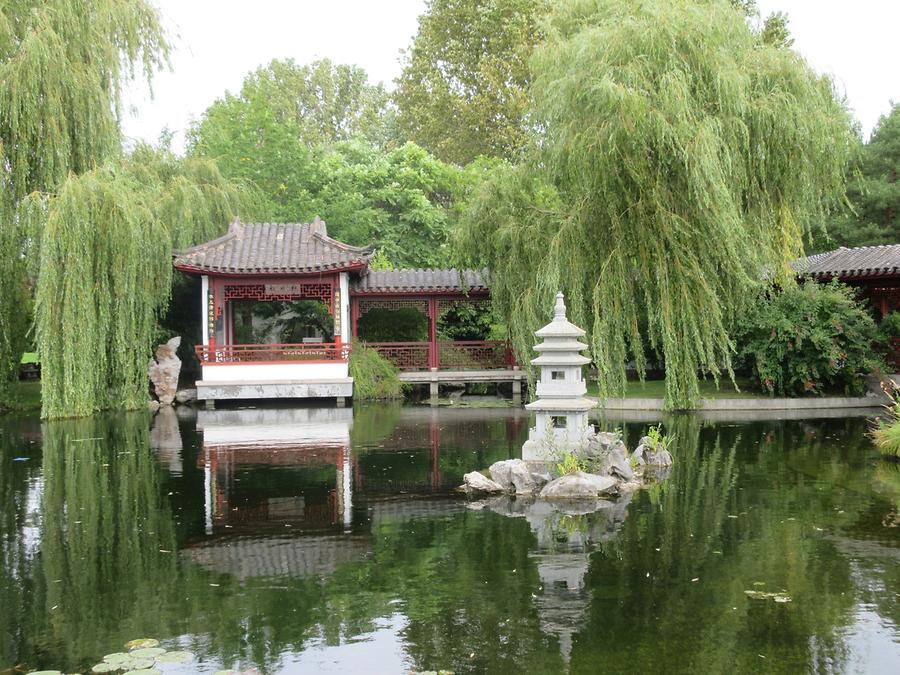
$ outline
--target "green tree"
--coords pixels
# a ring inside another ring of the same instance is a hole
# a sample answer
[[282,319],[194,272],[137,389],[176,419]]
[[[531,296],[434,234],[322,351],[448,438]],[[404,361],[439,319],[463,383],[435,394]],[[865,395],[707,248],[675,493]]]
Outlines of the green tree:
[[213,163],[202,159],[177,160],[166,151],[140,147],[125,160],[66,178],[54,195],[44,198],[46,221],[42,228],[40,268],[36,291],[35,317],[37,346],[42,360],[42,415],[47,418],[84,416],[108,407],[138,408],[146,404],[146,368],[157,332],[157,322],[169,299],[172,283],[171,254],[174,246],[186,246],[219,234],[234,215],[252,210],[254,193],[241,185],[225,181]]
[[534,46],[540,40],[539,19],[549,6],[547,0],[430,0],[419,22],[419,29],[411,47],[406,53],[394,97],[398,107],[400,128],[407,137],[445,161],[466,164],[481,155],[512,158],[518,156],[527,139],[527,85],[529,78],[528,59]]
[[227,94],[213,103],[189,133],[189,142],[198,152],[215,156],[234,154],[229,142],[245,140],[237,130],[247,134],[251,141],[266,140],[260,135],[272,132],[274,126],[296,135],[297,141],[309,148],[362,136],[374,143],[387,143],[390,137],[392,114],[389,108],[389,98],[381,84],[371,84],[364,69],[357,66],[333,63],[326,58],[301,66],[290,59],[276,60],[246,76],[239,95]]
[[26,230],[22,223],[35,221],[17,216],[19,204],[29,192],[53,190],[71,172],[79,173],[120,152],[120,106],[122,83],[138,69],[149,79],[167,57],[168,48],[156,9],[146,0],[87,0],[73,3],[67,0],[23,0],[0,3],[0,267],[0,402],[4,398],[8,380],[14,374],[24,347],[23,337],[32,318],[19,302],[29,285],[27,263],[33,256],[29,247],[40,235]]
[[[337,238],[356,245],[373,245],[394,265],[402,267],[440,267],[447,263],[449,255],[449,237],[456,218],[455,206],[465,186],[465,179],[460,169],[440,161],[410,142],[385,154],[365,142],[356,141],[339,144],[321,155],[318,165],[319,184],[315,189],[314,209],[331,225],[330,233]],[[304,221],[315,215],[307,213]]]
[[859,149],[859,155],[848,181],[848,196],[852,209],[845,214],[828,230],[835,243],[844,246],[866,246],[899,243],[900,239],[900,104],[892,104],[891,111],[880,118],[869,141]]
[[790,275],[789,262],[802,254],[803,223],[819,220],[841,198],[853,133],[848,112],[836,96],[831,79],[820,77],[793,51],[763,43],[727,1],[568,1],[559,5],[532,60],[533,121],[540,132],[528,163],[496,172],[475,195],[458,234],[462,263],[491,269],[492,300],[508,322],[520,359],[530,352],[533,330],[544,322],[556,290],[566,291],[573,320],[588,328],[602,396],[615,395],[624,388],[626,360],[632,359],[643,372],[645,341],[665,357],[668,406],[685,408],[698,398],[698,371],[731,372],[730,318],[761,281],[762,269],[771,281]]

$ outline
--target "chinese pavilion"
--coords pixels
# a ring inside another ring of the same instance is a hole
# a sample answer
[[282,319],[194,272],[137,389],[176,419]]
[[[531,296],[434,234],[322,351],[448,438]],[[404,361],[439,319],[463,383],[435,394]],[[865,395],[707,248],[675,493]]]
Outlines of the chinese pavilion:
[[[484,305],[490,300],[484,273],[471,270],[399,270],[375,271],[368,269],[373,248],[349,246],[328,236],[326,224],[319,219],[307,224],[245,224],[236,219],[224,236],[174,254],[174,268],[201,279],[202,339],[196,350],[203,373],[196,389],[200,400],[275,398],[336,398],[341,405],[353,392],[348,362],[351,340],[358,335],[359,322],[372,310],[415,310],[427,320],[427,339],[418,341],[380,341],[367,343],[400,368],[404,381],[430,384],[432,397],[436,399],[439,382],[451,381],[511,382],[518,394],[524,374],[516,367],[506,342],[485,340],[440,340],[437,327],[441,317],[461,304]],[[327,330],[286,344],[269,340],[257,344],[247,338],[247,309],[253,303],[315,299],[329,316]]]

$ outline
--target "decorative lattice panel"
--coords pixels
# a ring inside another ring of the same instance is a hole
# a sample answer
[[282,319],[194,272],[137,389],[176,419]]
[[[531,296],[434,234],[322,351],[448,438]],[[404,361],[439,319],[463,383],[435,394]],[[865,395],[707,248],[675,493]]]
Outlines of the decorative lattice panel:
[[359,316],[361,317],[370,311],[375,310],[389,310],[414,309],[426,315],[428,314],[428,303],[427,299],[412,298],[358,298]]
[[381,355],[401,370],[428,370],[430,363],[430,343],[424,342],[422,343],[367,343],[368,347],[373,348]]
[[296,282],[294,283],[278,283],[270,284],[266,283],[233,285],[225,284],[224,289],[224,297],[225,301],[236,300],[283,301],[311,299],[323,301],[330,313],[334,314],[334,297],[332,293],[332,284],[312,282]]

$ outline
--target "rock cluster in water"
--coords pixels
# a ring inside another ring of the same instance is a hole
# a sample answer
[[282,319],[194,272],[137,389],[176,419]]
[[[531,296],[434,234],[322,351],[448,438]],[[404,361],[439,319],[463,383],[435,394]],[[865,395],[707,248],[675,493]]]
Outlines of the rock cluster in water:
[[586,446],[572,454],[577,461],[570,466],[578,469],[553,477],[560,472],[554,463],[516,459],[495,462],[488,470],[489,478],[481,472],[475,471],[465,474],[463,488],[467,493],[477,495],[500,493],[510,493],[518,495],[531,495],[547,500],[576,500],[593,499],[633,491],[643,486],[646,477],[665,478],[672,464],[672,457],[663,444],[647,436],[642,437],[639,444],[631,454],[617,433],[606,432],[592,434]]

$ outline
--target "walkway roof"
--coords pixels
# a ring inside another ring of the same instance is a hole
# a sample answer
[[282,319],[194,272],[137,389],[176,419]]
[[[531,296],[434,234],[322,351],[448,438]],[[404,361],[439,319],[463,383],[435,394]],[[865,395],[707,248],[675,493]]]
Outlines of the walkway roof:
[[842,247],[835,250],[817,254],[798,260],[795,264],[795,268],[799,274],[825,280],[832,278],[847,279],[863,279],[869,277],[880,277],[900,275],[900,244],[851,248]]

